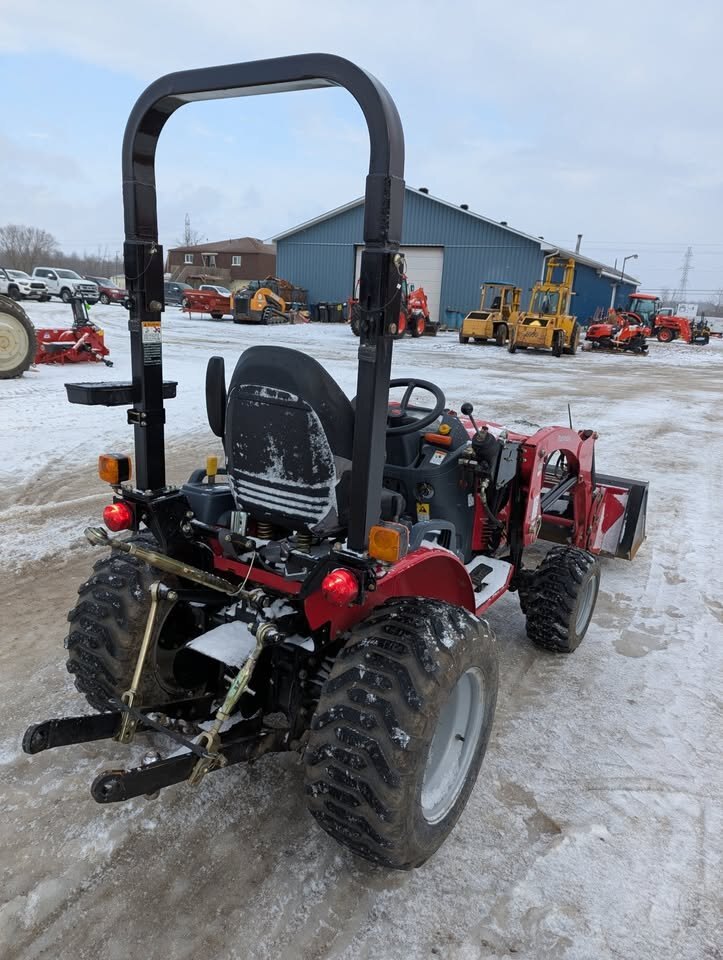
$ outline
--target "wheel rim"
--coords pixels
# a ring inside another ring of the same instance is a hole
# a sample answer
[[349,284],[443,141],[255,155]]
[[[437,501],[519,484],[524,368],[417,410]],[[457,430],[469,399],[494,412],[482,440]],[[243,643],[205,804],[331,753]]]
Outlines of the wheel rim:
[[460,795],[481,738],[484,712],[484,684],[481,672],[474,667],[467,670],[458,680],[440,714],[430,746],[422,784],[421,797],[422,814],[427,822],[432,824],[440,822],[450,811]]
[[30,343],[28,334],[23,325],[10,315],[5,313],[0,313],[0,370],[6,371],[14,368],[20,364],[27,355]]
[[575,623],[575,631],[578,636],[586,630],[592,615],[596,593],[595,589],[596,581],[595,577],[590,577],[584,587],[579,600],[577,613]]

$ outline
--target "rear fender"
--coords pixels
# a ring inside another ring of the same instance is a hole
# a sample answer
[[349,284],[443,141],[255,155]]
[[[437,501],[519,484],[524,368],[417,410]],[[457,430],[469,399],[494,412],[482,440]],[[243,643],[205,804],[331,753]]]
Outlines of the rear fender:
[[313,631],[329,623],[331,640],[338,633],[347,629],[366,618],[373,609],[393,597],[422,597],[441,600],[456,606],[463,607],[475,613],[475,599],[471,580],[462,562],[452,553],[443,549],[422,547],[409,554],[399,562],[377,572],[376,591],[367,593],[364,603],[342,608],[333,606],[326,601],[319,589],[304,600],[304,611],[310,627]]

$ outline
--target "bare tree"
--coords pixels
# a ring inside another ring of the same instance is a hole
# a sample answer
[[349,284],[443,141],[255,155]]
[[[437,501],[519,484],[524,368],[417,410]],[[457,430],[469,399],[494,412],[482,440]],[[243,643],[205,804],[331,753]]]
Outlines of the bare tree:
[[48,232],[39,228],[13,224],[9,224],[0,228],[0,256],[4,266],[29,272],[36,266],[41,265],[56,257],[59,253],[58,243],[55,237]]
[[202,234],[192,228],[189,214],[186,213],[184,221],[184,231],[183,238],[177,241],[177,246],[185,247],[198,245],[202,240]]

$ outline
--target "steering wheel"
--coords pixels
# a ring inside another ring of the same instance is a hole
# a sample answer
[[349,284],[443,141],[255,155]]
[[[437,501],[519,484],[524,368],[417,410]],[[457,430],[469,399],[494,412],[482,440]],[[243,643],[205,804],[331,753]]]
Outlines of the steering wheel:
[[[446,397],[442,390],[436,385],[428,381],[414,378],[401,378],[390,381],[389,388],[406,387],[402,400],[398,409],[388,413],[387,435],[397,436],[416,432],[430,424],[442,414],[446,406]],[[410,406],[409,401],[415,389],[420,389],[430,393],[435,397],[435,403],[433,409]],[[409,410],[419,410],[426,411],[423,416],[416,418],[411,422],[397,425],[392,425],[394,419],[405,417]]]

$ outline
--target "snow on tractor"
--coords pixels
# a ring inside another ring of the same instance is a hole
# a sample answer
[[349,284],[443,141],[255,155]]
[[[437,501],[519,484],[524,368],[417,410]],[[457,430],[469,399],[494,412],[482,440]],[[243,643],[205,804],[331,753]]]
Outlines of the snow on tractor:
[[21,376],[31,365],[94,362],[102,362],[108,366],[114,365],[107,358],[110,352],[105,343],[103,331],[90,320],[86,304],[78,297],[72,297],[70,301],[73,312],[73,323],[71,327],[51,328],[36,328],[23,308],[10,298],[0,296],[0,379],[9,379]]
[[[133,382],[68,385],[69,398],[82,403],[128,404],[135,433],[135,479],[129,456],[101,455],[98,474],[114,489],[101,526],[86,529],[87,540],[107,551],[94,565],[69,616],[66,667],[96,713],[42,722],[27,729],[22,745],[27,753],[109,738],[126,745],[142,732],[169,746],[133,769],[114,765],[94,778],[91,796],[105,804],[156,793],[172,783],[200,784],[209,774],[277,750],[303,755],[307,806],[321,827],[358,856],[400,870],[420,865],[444,842],[470,797],[492,730],[498,684],[497,645],[483,614],[509,590],[518,592],[531,641],[548,651],[573,652],[589,629],[601,580],[598,554],[632,558],[644,539],[647,483],[602,475],[595,470],[595,432],[554,426],[525,432],[474,419],[471,403],[451,411],[439,385],[416,379],[389,380],[400,306],[399,250],[404,194],[402,128],[394,103],[378,81],[345,59],[315,54],[175,73],[150,85],[132,111],[124,139],[125,271],[131,287],[130,330]],[[227,384],[222,358],[209,359],[205,396],[210,428],[223,441],[225,464],[211,459],[178,489],[165,476],[163,398],[175,395],[175,383],[163,381],[159,325],[163,304],[163,255],[158,242],[154,161],[157,138],[167,118],[186,101],[331,85],[345,87],[363,107],[371,139],[361,274],[362,324],[356,400],[350,401],[324,367],[311,356],[285,347],[258,345],[243,351]],[[528,566],[528,549],[543,540],[555,543],[537,567]],[[403,390],[400,401],[388,404],[391,389]],[[432,401],[420,405],[418,391],[427,391]]]
[[629,352],[640,355],[648,353],[645,328],[631,320],[631,315],[610,310],[607,321],[593,323],[588,327],[585,338],[585,349],[605,350],[615,352]]

